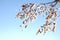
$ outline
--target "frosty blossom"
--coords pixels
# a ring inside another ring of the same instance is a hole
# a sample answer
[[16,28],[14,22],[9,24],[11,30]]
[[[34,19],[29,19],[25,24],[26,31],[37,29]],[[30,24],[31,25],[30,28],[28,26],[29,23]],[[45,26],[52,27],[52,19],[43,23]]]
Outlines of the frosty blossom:
[[[54,7],[54,5],[52,6],[52,4],[51,5],[49,5],[49,7],[46,4],[43,4],[43,3],[42,4],[34,4],[34,3],[24,4],[22,5],[22,11],[23,11],[23,13],[22,12],[18,12],[18,14],[16,16],[18,18],[18,17],[23,20],[22,24],[25,25],[25,28],[27,28],[28,27],[28,23],[32,22],[32,21],[34,21],[37,17],[39,14],[42,14],[42,15],[45,14],[47,16],[45,17],[45,23],[43,25],[40,25],[40,28],[38,29],[36,34],[38,34],[38,33],[44,33],[45,34],[46,32],[48,32],[48,31],[53,31],[54,32],[55,31],[55,27],[56,27],[56,20],[57,20],[57,8]],[[47,4],[49,4],[48,2]],[[44,12],[46,12],[44,13]],[[24,19],[24,20],[23,19]],[[21,26],[21,25],[20,26]],[[22,26],[23,27],[23,26]]]

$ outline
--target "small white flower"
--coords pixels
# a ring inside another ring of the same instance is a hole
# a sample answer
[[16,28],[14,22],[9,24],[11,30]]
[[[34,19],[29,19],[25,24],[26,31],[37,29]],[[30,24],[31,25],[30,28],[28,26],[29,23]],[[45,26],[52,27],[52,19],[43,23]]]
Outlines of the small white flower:
[[46,6],[44,5],[40,5],[37,7],[37,11],[40,12],[44,12],[46,10]]

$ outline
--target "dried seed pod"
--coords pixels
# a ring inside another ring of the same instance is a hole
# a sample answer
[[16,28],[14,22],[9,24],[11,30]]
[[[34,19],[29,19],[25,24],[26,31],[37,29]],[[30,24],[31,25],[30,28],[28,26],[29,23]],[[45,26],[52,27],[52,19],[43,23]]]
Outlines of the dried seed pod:
[[22,6],[22,10],[24,10],[28,7],[30,6],[27,4],[23,4]]
[[49,7],[51,8],[47,11],[50,13],[52,13],[54,11],[53,7]]
[[25,27],[26,29],[28,25],[25,25]]
[[41,33],[43,33],[39,30],[41,29],[39,29],[36,34]]
[[52,29],[53,33],[55,29],[55,24]]
[[34,5],[35,4],[30,3],[30,10]]
[[30,12],[28,12],[24,14],[25,18],[28,17],[28,13]]
[[28,23],[25,21],[27,20],[23,21],[23,25],[24,24]]
[[46,21],[46,26],[48,26],[48,21]]
[[22,10],[26,9],[26,5],[22,5]]
[[45,29],[44,32],[44,34],[49,30],[47,29]]
[[55,25],[55,23],[52,24]]
[[45,26],[43,31],[44,33],[45,34],[48,30],[46,26]]
[[23,15],[20,16],[21,20],[22,19],[26,17]]
[[21,12],[18,12],[17,16],[16,14],[16,18],[20,17],[22,15]]
[[32,15],[30,18],[30,22],[32,22],[34,18],[33,17]]
[[55,18],[57,15],[56,11],[54,14]]
[[53,16],[51,15],[49,15],[45,18],[48,19],[49,19]]

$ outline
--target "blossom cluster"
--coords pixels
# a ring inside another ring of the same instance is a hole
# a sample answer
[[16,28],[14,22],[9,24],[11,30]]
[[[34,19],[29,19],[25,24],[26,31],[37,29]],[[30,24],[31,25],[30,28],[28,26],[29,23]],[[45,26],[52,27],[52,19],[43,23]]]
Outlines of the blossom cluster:
[[[25,28],[27,28],[28,27],[28,24],[27,23],[29,23],[33,21],[37,18],[37,16],[42,14],[42,15],[45,14],[46,15],[45,20],[47,21],[42,26],[40,26],[40,28],[38,29],[36,34],[44,32],[43,33],[46,33],[47,31],[53,31],[54,33],[55,27],[56,27],[56,19],[57,19],[57,8],[55,8],[51,6],[47,7],[47,5],[44,4],[34,4],[34,3],[24,4],[22,5],[22,12],[18,12],[18,14],[16,15],[17,18],[19,17],[21,19],[23,20],[24,19],[24,21],[22,22],[23,25],[25,25]],[[44,13],[46,11],[46,13]],[[47,10],[47,11],[46,10]],[[20,25],[21,26],[21,25]]]

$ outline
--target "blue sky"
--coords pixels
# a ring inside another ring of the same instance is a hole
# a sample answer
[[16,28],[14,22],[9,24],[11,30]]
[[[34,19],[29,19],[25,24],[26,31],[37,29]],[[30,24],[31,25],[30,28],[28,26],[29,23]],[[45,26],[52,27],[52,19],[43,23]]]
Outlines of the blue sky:
[[[41,20],[38,16],[37,20],[36,20],[30,24],[28,28],[26,29],[23,30],[25,31],[21,31],[21,28],[19,26],[22,21],[23,20],[17,19],[15,18],[19,8],[21,8],[21,5],[25,3],[39,3],[53,1],[51,0],[46,0],[48,1],[44,0],[0,0],[0,40],[60,40],[60,22],[59,21],[60,19],[57,20],[57,25],[56,29],[54,33],[53,32],[49,32],[45,35],[41,34],[37,35],[35,34],[37,30],[39,27],[36,26],[38,26],[43,23],[41,21],[39,22],[37,21],[42,20],[43,21],[42,17]],[[58,5],[60,5],[60,4],[59,2],[56,7],[60,7]],[[59,16],[60,11],[59,9],[58,14]],[[37,22],[37,23],[36,24],[36,22]]]

